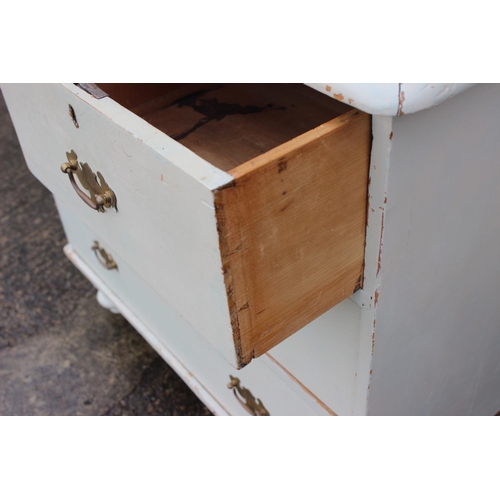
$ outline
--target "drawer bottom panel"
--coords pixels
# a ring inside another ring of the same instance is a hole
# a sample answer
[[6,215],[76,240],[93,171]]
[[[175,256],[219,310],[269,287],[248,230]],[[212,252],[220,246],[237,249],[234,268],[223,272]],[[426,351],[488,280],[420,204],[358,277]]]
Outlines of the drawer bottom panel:
[[[244,388],[248,389],[255,398],[259,399],[270,415],[324,415],[328,414],[322,406],[307,394],[285,373],[277,373],[278,368],[269,366],[265,359],[255,359],[250,365],[239,371],[233,368],[175,311],[153,290],[141,279],[121,257],[118,249],[112,248],[104,241],[96,237],[92,230],[77,218],[70,209],[55,199],[69,243],[65,249],[65,253],[87,278],[110,299],[124,316],[184,380],[213,413],[220,415],[250,415],[240,401],[245,402]],[[104,259],[93,250],[96,241],[116,263],[118,269],[106,269],[99,261]],[[229,389],[230,376],[239,379],[242,392],[235,396],[236,389]]]

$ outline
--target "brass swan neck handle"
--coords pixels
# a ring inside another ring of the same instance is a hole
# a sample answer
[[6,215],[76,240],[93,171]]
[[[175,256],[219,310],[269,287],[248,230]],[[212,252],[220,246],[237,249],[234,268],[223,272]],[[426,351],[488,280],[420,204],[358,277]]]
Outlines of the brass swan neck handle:
[[91,249],[93,250],[95,254],[97,259],[103,267],[109,270],[115,269],[118,270],[118,266],[112,257],[106,252],[104,248],[100,247],[98,241],[94,241],[94,244]]
[[[94,173],[87,163],[78,162],[77,154],[72,150],[66,153],[68,162],[62,164],[61,167],[62,172],[68,175],[71,184],[78,195],[89,207],[100,212],[105,212],[105,208],[109,208],[113,207],[117,212],[116,195],[110,188],[100,172]],[[90,192],[90,196],[85,193],[78,185],[75,180],[74,173],[78,178],[80,183],[84,188]]]
[[240,380],[237,378],[230,375],[230,381],[228,384],[228,388],[233,390],[234,395],[243,408],[248,411],[251,415],[256,416],[271,416],[267,410],[264,406],[260,399],[254,397],[250,391],[244,387],[240,386]]

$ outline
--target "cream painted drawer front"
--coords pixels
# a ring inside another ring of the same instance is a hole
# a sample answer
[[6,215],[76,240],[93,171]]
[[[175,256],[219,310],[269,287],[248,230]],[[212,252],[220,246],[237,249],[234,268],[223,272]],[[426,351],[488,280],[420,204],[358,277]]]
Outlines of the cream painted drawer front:
[[[236,362],[226,338],[232,336],[219,254],[212,194],[209,187],[231,180],[228,176],[212,167],[192,153],[161,134],[111,100],[98,101],[76,87],[71,90],[61,85],[7,86],[2,87],[29,168],[40,181],[94,230],[98,238],[104,236],[121,250],[121,256],[183,316],[231,361]],[[78,198],[59,166],[66,161],[66,151],[76,151],[80,161],[87,162],[94,171],[99,171],[116,194],[118,213],[111,209],[103,213],[94,212]],[[131,115],[127,124],[141,135],[141,141],[124,127],[125,115]],[[79,125],[77,129],[68,114],[68,105],[73,106]],[[205,182],[198,181],[203,175],[209,177]]]
[[[92,248],[98,236],[77,218],[63,202],[56,200],[61,219],[71,247],[70,258],[93,283],[115,301],[120,311],[152,344],[155,349],[166,358],[210,409],[217,414],[249,415],[227,386],[230,381],[230,375],[240,380],[240,387],[250,390],[254,397],[261,400],[266,410],[272,415],[320,415],[328,413],[285,373],[265,362],[264,358],[258,359],[240,371],[234,369],[174,311],[130,268],[120,255],[104,240],[100,239],[99,243],[119,267],[110,271],[101,265]],[[142,327],[135,322],[136,317],[140,319]]]
[[[110,98],[98,100],[74,85],[6,85],[3,89],[28,165],[34,174],[101,239],[107,241],[118,255],[167,303],[235,367],[242,367],[306,325],[359,288],[362,281],[370,127],[370,118],[359,111],[350,111],[227,172],[217,168]],[[79,199],[60,167],[69,151],[74,151],[80,161],[101,174],[116,196],[118,211],[107,209],[103,214],[92,210]],[[78,128],[67,111],[72,107]]]

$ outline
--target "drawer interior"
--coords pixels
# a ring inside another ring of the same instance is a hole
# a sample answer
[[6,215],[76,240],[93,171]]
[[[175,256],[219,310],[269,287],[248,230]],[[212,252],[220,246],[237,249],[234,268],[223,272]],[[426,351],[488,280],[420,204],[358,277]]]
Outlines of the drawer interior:
[[302,84],[98,84],[110,97],[221,170],[228,171],[302,134],[351,110],[349,106],[322,94]]

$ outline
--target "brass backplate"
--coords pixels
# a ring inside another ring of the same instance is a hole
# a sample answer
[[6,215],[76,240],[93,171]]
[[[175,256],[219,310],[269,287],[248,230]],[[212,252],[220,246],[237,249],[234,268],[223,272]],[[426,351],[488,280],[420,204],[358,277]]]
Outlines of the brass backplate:
[[[87,163],[78,162],[77,154],[72,150],[66,153],[68,162],[61,166],[63,172],[67,173],[68,169],[75,173],[82,187],[91,194],[87,197],[82,191],[80,195],[85,202],[99,211],[104,213],[104,209],[113,207],[117,212],[116,195],[109,186],[100,172],[94,173]],[[75,188],[78,192],[78,188],[75,185]]]
[[256,416],[271,416],[267,410],[264,406],[260,399],[255,398],[249,390],[241,386],[239,379],[230,375],[230,381],[228,384],[228,388],[233,390],[234,395],[238,401],[251,415]]
[[94,241],[94,245],[91,247],[102,266],[109,270],[114,269],[118,270],[118,266],[112,257],[106,252],[104,248],[100,247],[99,243],[96,241]]

